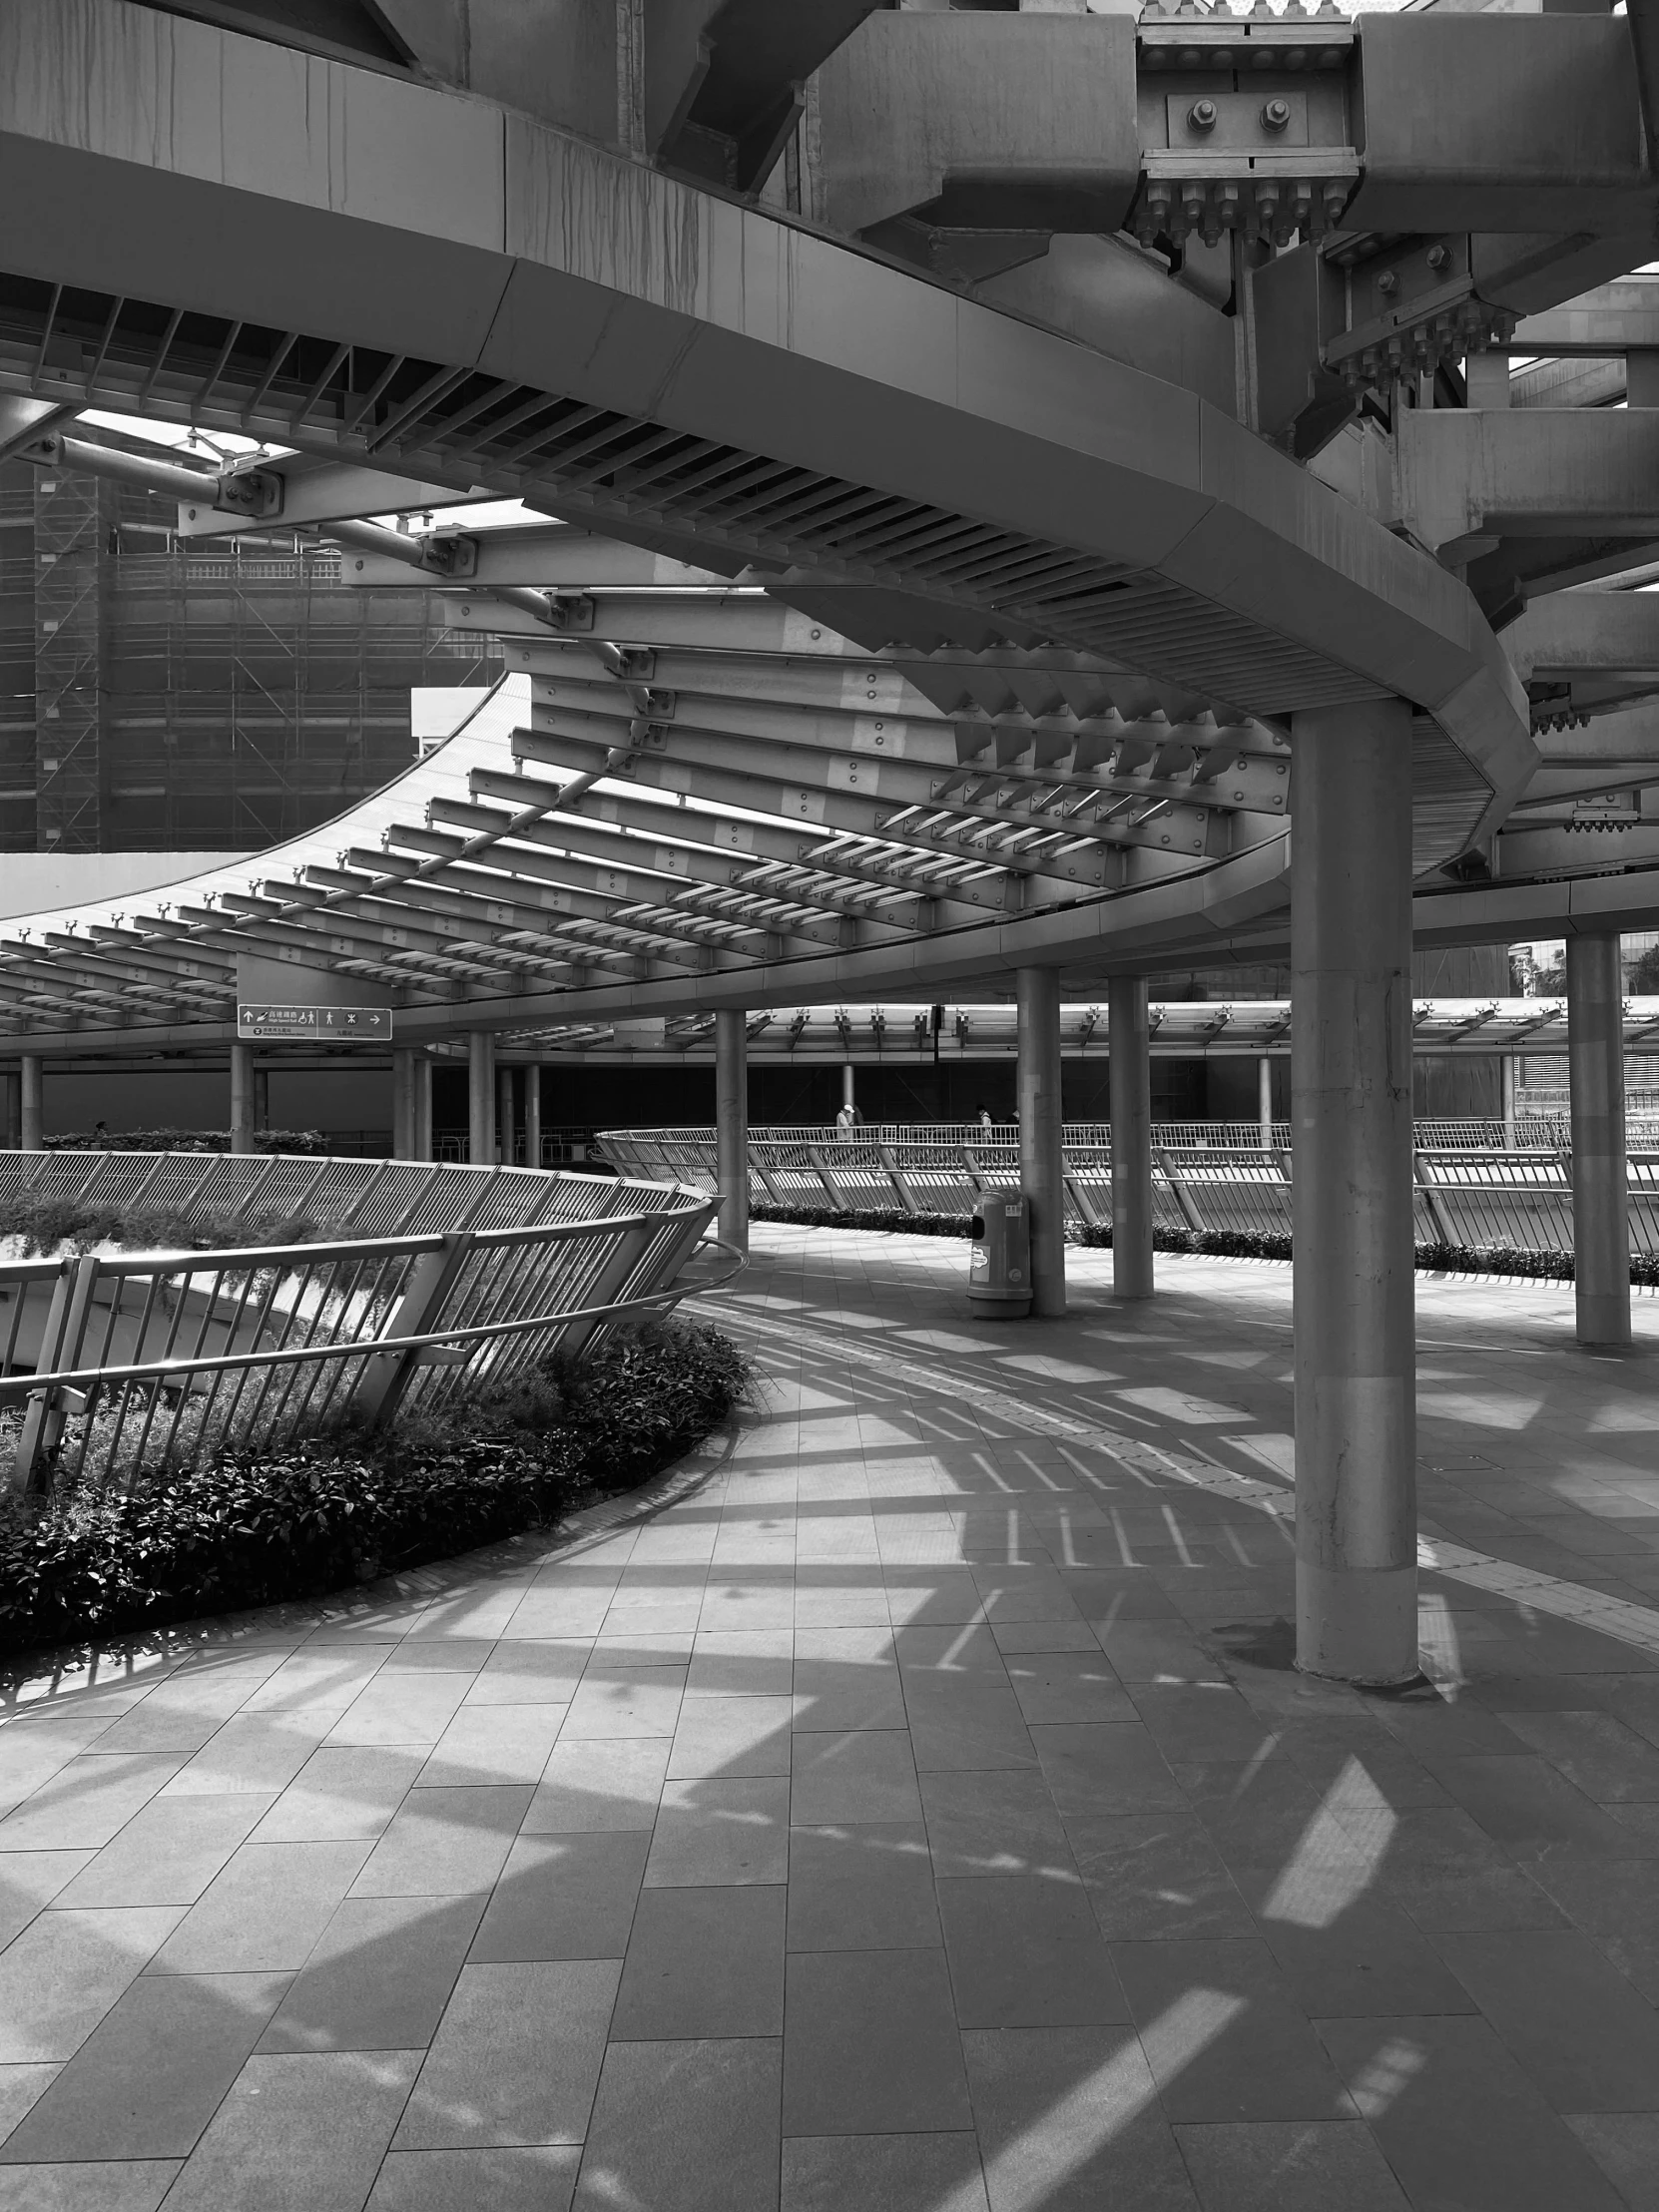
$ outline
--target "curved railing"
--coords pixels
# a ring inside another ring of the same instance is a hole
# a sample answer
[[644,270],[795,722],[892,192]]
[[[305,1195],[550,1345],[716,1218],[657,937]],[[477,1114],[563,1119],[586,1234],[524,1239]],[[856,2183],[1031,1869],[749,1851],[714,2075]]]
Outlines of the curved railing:
[[[982,1191],[1018,1187],[1020,1162],[1016,1130],[1002,1123],[987,1136],[958,1127],[858,1129],[845,1138],[834,1128],[752,1128],[748,1150],[751,1203],[791,1209],[971,1215]],[[1419,1124],[1414,1158],[1416,1242],[1463,1249],[1502,1247],[1566,1255],[1573,1251],[1571,1155],[1563,1141],[1504,1147],[1500,1122],[1496,1142],[1480,1141],[1481,1125],[1453,1125],[1462,1143],[1430,1142],[1449,1125]],[[1292,1157],[1288,1126],[1276,1125],[1272,1145],[1168,1141],[1168,1131],[1154,1130],[1152,1186],[1155,1229],[1288,1236],[1292,1225]],[[668,1173],[711,1193],[717,1188],[716,1143],[713,1129],[606,1130],[597,1143],[622,1173]],[[1111,1150],[1108,1126],[1067,1124],[1062,1142],[1067,1220],[1088,1227],[1111,1221]],[[1659,1153],[1631,1151],[1628,1161],[1630,1247],[1635,1255],[1659,1254]]]
[[506,1385],[555,1352],[575,1358],[626,1314],[668,1306],[700,1286],[680,1274],[715,1211],[706,1191],[661,1181],[420,1164],[233,1156],[0,1153],[0,1205],[26,1199],[37,1223],[93,1217],[107,1205],[136,1220],[152,1207],[201,1225],[237,1212],[259,1222],[275,1211],[315,1226],[302,1240],[136,1253],[119,1246],[0,1264],[0,1427],[19,1489],[66,1479],[105,1488],[230,1447],[272,1451],[347,1416],[382,1426],[401,1410],[440,1411],[483,1387]]

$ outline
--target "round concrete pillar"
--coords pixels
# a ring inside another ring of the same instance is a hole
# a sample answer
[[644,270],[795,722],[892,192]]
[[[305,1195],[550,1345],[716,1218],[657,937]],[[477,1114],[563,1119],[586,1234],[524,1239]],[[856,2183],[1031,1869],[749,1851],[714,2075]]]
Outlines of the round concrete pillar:
[[1151,1175],[1150,1042],[1147,983],[1141,976],[1114,976],[1108,982],[1108,1076],[1111,1153],[1113,1291],[1121,1299],[1142,1299],[1154,1295],[1153,1209]]
[[542,1062],[533,1059],[524,1069],[524,1165],[539,1170],[543,1166],[542,1118]]
[[517,1137],[515,1103],[515,1070],[509,1065],[498,1068],[498,1106],[497,1113],[499,1158],[503,1164],[510,1165],[516,1163]]
[[30,1151],[43,1150],[43,1058],[37,1054],[23,1054],[21,1060],[19,1149]]
[[1029,966],[1016,970],[1017,1044],[1017,1087],[1021,1185],[1029,1215],[1032,1313],[1037,1318],[1060,1318],[1066,1313],[1065,1204],[1062,1127],[1059,969]]
[[429,1163],[433,1157],[432,1102],[433,1063],[429,1052],[420,1049],[415,1055],[414,1127],[411,1158]]
[[723,1008],[716,1012],[716,1099],[717,1179],[720,1196],[719,1235],[729,1244],[747,1253],[749,1242],[748,1111],[747,1086],[747,1020],[744,1010]]
[[1295,1390],[1297,1497],[1298,1664],[1309,1672],[1365,1684],[1399,1684],[1418,1673],[1415,1552],[1410,833],[1410,709],[1399,701],[1310,712],[1295,718],[1292,958]]
[[398,1161],[415,1158],[415,1064],[417,1056],[412,1048],[394,1048],[392,1054],[392,1099],[393,1155]]
[[231,1092],[230,1125],[231,1150],[233,1154],[252,1154],[255,1150],[255,1114],[254,1053],[251,1044],[238,1043],[231,1046]]
[[1566,966],[1577,1339],[1584,1346],[1617,1347],[1631,1342],[1628,1205],[1624,1106],[1622,981],[1619,938],[1614,932],[1572,935],[1566,941]]
[[492,1032],[477,1030],[468,1033],[469,1160],[473,1165],[488,1166],[495,1164],[497,1157],[495,1118],[496,1110],[494,1079],[494,1037]]

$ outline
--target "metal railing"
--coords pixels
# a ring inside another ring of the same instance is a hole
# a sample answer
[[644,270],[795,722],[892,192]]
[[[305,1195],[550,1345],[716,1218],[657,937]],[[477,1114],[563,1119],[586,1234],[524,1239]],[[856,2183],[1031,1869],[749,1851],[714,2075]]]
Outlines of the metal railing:
[[0,1154],[0,1200],[54,1198],[75,1205],[173,1206],[202,1219],[236,1207],[258,1221],[274,1206],[325,1220],[330,1230],[311,1241],[182,1252],[107,1251],[0,1263],[0,1422],[19,1489],[63,1482],[118,1489],[164,1468],[189,1466],[230,1447],[270,1452],[347,1418],[382,1427],[401,1409],[436,1414],[482,1388],[509,1385],[554,1352],[575,1358],[626,1314],[669,1306],[701,1285],[679,1279],[715,1208],[703,1190],[634,1179],[357,1161],[183,1155],[74,1155]]
[[[849,1141],[830,1129],[750,1131],[750,1201],[784,1208],[970,1215],[982,1191],[1017,1187],[1020,1155],[1012,1129],[1004,1125],[991,1138],[932,1130],[857,1131]],[[1417,1243],[1471,1249],[1499,1247],[1564,1255],[1573,1251],[1571,1155],[1565,1144],[1504,1147],[1502,1123],[1449,1125],[1466,1138],[1495,1127],[1500,1142],[1433,1143],[1448,1124],[1422,1123],[1414,1156],[1415,1228]],[[1184,1124],[1185,1142],[1171,1143],[1164,1127],[1154,1131],[1152,1190],[1155,1229],[1288,1237],[1292,1226],[1292,1158],[1289,1128],[1280,1124],[1272,1146],[1196,1143]],[[717,1186],[713,1130],[603,1131],[599,1143],[622,1173],[667,1172],[712,1193]],[[1101,1226],[1111,1223],[1109,1128],[1067,1124],[1063,1149],[1067,1219],[1074,1224]],[[1630,1241],[1633,1254],[1659,1254],[1659,1152],[1632,1151],[1628,1161]]]

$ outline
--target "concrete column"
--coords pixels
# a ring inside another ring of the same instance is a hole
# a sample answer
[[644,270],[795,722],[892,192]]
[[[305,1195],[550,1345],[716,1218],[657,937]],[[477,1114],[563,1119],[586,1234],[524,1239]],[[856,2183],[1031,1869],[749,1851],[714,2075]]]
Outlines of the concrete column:
[[432,1109],[432,1087],[433,1065],[430,1053],[422,1050],[415,1053],[414,1123],[411,1158],[429,1163],[433,1157]]
[[524,1130],[525,1134],[524,1157],[526,1166],[538,1169],[542,1168],[542,1062],[533,1059],[526,1067],[524,1073]]
[[415,1064],[417,1055],[413,1049],[393,1047],[391,1080],[392,1088],[393,1156],[400,1161],[415,1158],[415,1095],[416,1085]]
[[1628,1211],[1625,1137],[1620,942],[1616,933],[1572,935],[1566,939],[1566,966],[1577,1339],[1585,1346],[1621,1346],[1631,1342]]
[[516,1154],[515,1073],[511,1065],[498,1068],[498,1134],[499,1158],[504,1165],[514,1165]]
[[1402,1683],[1418,1673],[1415,1546],[1409,707],[1397,700],[1304,713],[1292,725],[1296,775],[1292,938],[1295,1411],[1297,1488],[1298,1665],[1311,1673],[1367,1684]]
[[1500,1060],[1502,1112],[1505,1147],[1514,1151],[1517,1143],[1516,1080],[1517,1062],[1515,1054],[1504,1054]]
[[468,1033],[469,1160],[475,1165],[490,1166],[496,1162],[494,1063],[494,1037],[492,1032],[477,1030]]
[[19,1136],[19,1077],[8,1071],[0,1072],[0,1150],[9,1150],[17,1148]]
[[1017,1040],[1017,1085],[1021,1187],[1027,1202],[1030,1234],[1032,1314],[1039,1318],[1060,1318],[1066,1310],[1059,969],[1029,966],[1016,970]]
[[1273,1148],[1273,1099],[1272,1062],[1270,1056],[1264,1055],[1258,1061],[1258,1110],[1261,1147],[1265,1152]]
[[40,1055],[24,1054],[21,1059],[19,1149],[35,1151],[43,1149],[43,1060]]
[[1114,1295],[1127,1300],[1153,1296],[1154,1284],[1149,1023],[1147,983],[1143,977],[1119,976],[1108,979],[1109,1112],[1110,1116]]
[[255,1152],[254,1052],[251,1045],[239,1043],[231,1046],[231,1100],[230,1123],[231,1151],[235,1154],[249,1154]]
[[268,1066],[257,1064],[254,1071],[254,1114],[256,1131],[265,1132],[271,1128],[270,1099],[270,1070]]
[[742,1010],[722,1008],[716,1013],[716,1084],[717,1176],[720,1195],[719,1234],[726,1242],[747,1253],[749,1242],[749,1213],[747,1055],[746,1013]]
[[855,1105],[855,1073],[853,1064],[849,1061],[843,1064],[841,1071],[841,1093],[843,1106],[851,1107]]

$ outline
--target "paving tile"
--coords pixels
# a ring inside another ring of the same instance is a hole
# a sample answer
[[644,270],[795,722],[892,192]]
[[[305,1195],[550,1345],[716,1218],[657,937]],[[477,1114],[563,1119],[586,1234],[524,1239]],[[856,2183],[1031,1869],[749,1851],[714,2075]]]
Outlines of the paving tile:
[[784,2129],[785,2135],[883,2134],[969,2127],[972,2122],[944,1955],[938,1948],[909,1950],[796,1953],[789,1960],[785,2020]]
[[181,2168],[179,2161],[81,2162],[0,2166],[0,2212],[156,2212]]
[[1630,2212],[1659,2212],[1659,2115],[1641,2113],[1568,2115],[1568,2124],[1617,2190]]
[[269,1797],[284,1788],[301,1769],[330,1726],[328,1716],[312,1713],[238,1714],[222,1723],[201,1750],[192,1756],[165,1786],[163,1796],[259,1793]]
[[422,1748],[323,1747],[314,1752],[262,1819],[254,1835],[257,1842],[373,1841],[382,1834],[420,1772],[427,1755]]
[[1319,2032],[1411,2205],[1455,2207],[1460,2212],[1621,2212],[1624,2202],[1566,2122],[1554,2114],[1484,2018],[1404,2016],[1396,2019],[1323,2022]]
[[1409,2204],[1366,2124],[1356,2121],[1187,2124],[1174,2131],[1205,2212],[1410,2212]]
[[781,2212],[988,2212],[978,2144],[972,2132],[792,2138],[783,2143]]
[[150,1972],[165,1975],[232,1975],[296,1969],[302,1964],[362,1865],[370,1847],[360,1841],[307,1844],[250,1844],[243,1846],[180,1922],[153,1961]]
[[1227,1677],[1217,1658],[1177,1620],[1118,1617],[1093,1624],[1102,1648],[1116,1675],[1124,1682],[1151,1683],[1161,1679],[1177,1682],[1225,1682]]
[[1109,1664],[1099,1652],[1056,1651],[1009,1658],[1009,1678],[1026,1721],[1033,1724],[1096,1724],[1135,1721],[1138,1711]]
[[807,1631],[798,1633],[794,1678],[794,1727],[802,1732],[825,1733],[864,1729],[892,1729],[905,1725],[905,1699],[896,1664],[868,1659],[820,1657],[812,1652]]
[[141,1971],[183,1917],[178,1909],[57,1911],[41,1915],[0,1955],[0,2061],[13,2064],[69,2059]]
[[783,1695],[688,1698],[682,1706],[668,1768],[669,1779],[729,1776],[777,1776],[789,1774],[794,1700]]
[[0,2144],[11,2133],[44,2092],[61,2069],[61,2060],[0,2064]]
[[568,1704],[585,1669],[592,1647],[591,1638],[537,1639],[506,1639],[494,1644],[464,1695],[463,1708],[498,1703],[513,1705],[542,1704],[562,1707]]
[[1066,1830],[1042,1774],[1025,1768],[972,1773],[932,1772],[918,1778],[934,1869],[942,1876],[991,1878],[1035,1871],[1062,1881],[1074,1873]]
[[275,1792],[230,1794],[204,1799],[158,1794],[69,1884],[56,1900],[59,1908],[111,1908],[194,1904],[248,1837],[274,1802]]
[[525,1833],[650,1830],[655,1823],[673,1737],[661,1737],[561,1742],[554,1746],[523,1823]]
[[8,2164],[187,2158],[263,2031],[283,1989],[283,1976],[265,1973],[142,1975],[131,1984],[0,2150]]
[[1520,1860],[1568,1857],[1623,1859],[1659,1856],[1659,1838],[1645,1838],[1618,1823],[1541,1758],[1474,1755],[1433,1762],[1431,1770],[1458,1804],[1513,1857]]
[[1064,1832],[1102,1935],[1109,1939],[1140,1940],[1172,1936],[1247,1937],[1257,1934],[1255,1921],[1210,1836],[1199,1822],[1185,1814],[1068,1815]]
[[48,1850],[101,1848],[170,1780],[184,1762],[183,1752],[87,1755],[72,1759],[0,1823],[0,1853]]
[[677,1782],[665,1784],[644,1881],[647,1888],[711,1885],[782,1884],[787,1876],[791,1784],[785,1779],[742,1778]]
[[566,1709],[548,1704],[478,1706],[462,1704],[417,1777],[423,1787],[461,1787],[538,1782],[558,1736]]
[[171,2212],[283,2212],[301,2205],[309,2212],[360,2212],[421,2062],[418,2050],[382,2050],[253,2056],[232,2085],[170,2195]]
[[941,1939],[926,1830],[918,1823],[793,1829],[790,1841],[788,1943],[792,1950],[884,1949],[938,1944]]
[[1462,1809],[1407,1809],[1397,1816],[1377,1881],[1378,1896],[1399,1904],[1419,1927],[1431,1933],[1556,1928],[1563,1917],[1541,1887]]
[[91,1851],[0,1852],[0,1949],[2,1949],[95,1859]]
[[673,1735],[688,1672],[685,1666],[635,1667],[593,1662],[575,1692],[560,1733],[564,1741]]
[[1439,1936],[1436,1947],[1532,2080],[1557,2111],[1659,2111],[1659,2015],[1587,1936],[1573,1931]]
[[1156,2084],[1137,2037],[1109,2024],[969,2031],[961,2037],[991,2212],[1099,2212],[1105,2205],[1133,2207],[1135,2212],[1197,2212],[1197,2203],[1180,2154],[1159,2110]]
[[1195,1684],[1168,1684],[1137,1682],[1130,1693],[1136,1710],[1166,1758],[1173,1764],[1184,1762],[1250,1762],[1261,1753],[1269,1731],[1237,1690],[1210,1682]]
[[574,2204],[595,2212],[613,2212],[616,2206],[674,2206],[674,2212],[776,2212],[779,2201],[781,2047],[776,2038],[673,2040],[612,2044],[605,2056]]
[[1068,1651],[1094,1654],[1098,1659],[1101,1647],[1092,1627],[1080,1618],[1066,1618],[1058,1620],[1010,1621],[999,1620],[993,1624],[993,1634],[999,1650],[1005,1655],[1027,1654]]
[[807,1826],[917,1820],[922,1813],[914,1760],[907,1732],[854,1730],[840,1733],[797,1733],[792,1742],[791,1821]]
[[780,1885],[643,1891],[630,1935],[611,2033],[617,2041],[777,2036],[783,2027],[786,1907],[786,1891]]
[[794,1647],[793,1629],[743,1631],[702,1631],[696,1637],[686,1685],[686,1697],[789,1696],[793,1689]]
[[1597,1802],[1659,1801],[1659,1749],[1615,1717],[1598,1711],[1567,1711],[1547,1713],[1515,1713],[1508,1716],[1508,1725],[1580,1791]]
[[1262,1941],[1182,1940],[1118,1942],[1109,1947],[1170,2121],[1321,2119],[1350,2116],[1339,2082],[1302,2009]]
[[413,1788],[365,1859],[352,1888],[355,1896],[430,1896],[486,1891],[498,1880],[508,1852],[531,1804],[532,1792],[528,1785],[486,1785],[469,1788]]
[[577,2144],[518,2148],[389,2152],[364,2212],[569,2212],[582,2152]]
[[390,2051],[424,2048],[431,2040],[478,1926],[483,1901],[477,1896],[441,1899],[347,1898],[337,1909],[289,1986],[260,2045],[264,2053],[344,2050]]
[[1188,1803],[1153,1736],[1139,1723],[1091,1725],[1041,1725],[1030,1733],[1045,1779],[1062,1817],[1188,1811]]
[[948,1878],[938,1881],[938,1900],[958,2021],[964,2029],[1127,2022],[1129,2013],[1085,1895],[1077,1885],[1024,1875],[993,1881]]
[[385,1662],[389,1652],[381,1647],[314,1645],[295,1651],[250,1695],[243,1709],[247,1715],[283,1711],[327,1711],[339,1715],[352,1703]]
[[1361,2017],[1369,2015],[1466,2013],[1477,2008],[1465,1985],[1447,1963],[1444,1939],[1436,1949],[1400,1910],[1361,1896],[1333,1914],[1328,1925],[1299,1925],[1285,1918],[1263,1917],[1260,1928],[1292,1991],[1310,2018]]
[[907,1671],[904,1676],[904,1695],[917,1771],[972,1771],[1036,1766],[1033,1740],[1012,1689],[966,1675]]
[[373,1676],[330,1728],[326,1740],[331,1745],[391,1746],[420,1745],[430,1749],[444,1733],[473,1681],[469,1673],[383,1668]]
[[520,1835],[514,1843],[484,1914],[469,1955],[476,1961],[621,1957],[626,1950],[651,1839],[643,1832],[594,1833]]
[[956,1626],[914,1624],[897,1627],[892,1634],[893,1653],[901,1670],[920,1670],[983,1675],[1005,1688],[1009,1681],[1008,1659],[998,1634],[983,1622]]
[[447,2149],[582,2141],[586,2131],[620,1972],[615,1960],[465,1965],[393,2140],[398,2149]]

